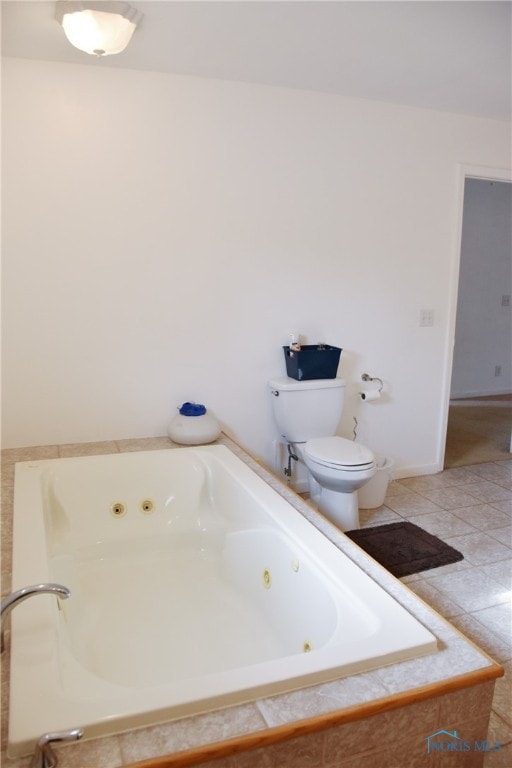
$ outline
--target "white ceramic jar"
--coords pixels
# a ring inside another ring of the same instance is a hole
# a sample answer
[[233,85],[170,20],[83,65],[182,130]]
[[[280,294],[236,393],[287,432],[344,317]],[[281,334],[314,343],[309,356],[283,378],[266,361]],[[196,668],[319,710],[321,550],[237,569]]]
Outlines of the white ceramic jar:
[[208,413],[204,405],[189,402],[185,402],[179,409],[179,412],[171,421],[168,428],[168,434],[172,441],[178,444],[185,445],[197,445],[210,443],[216,440],[221,434],[221,428],[219,422],[212,414]]

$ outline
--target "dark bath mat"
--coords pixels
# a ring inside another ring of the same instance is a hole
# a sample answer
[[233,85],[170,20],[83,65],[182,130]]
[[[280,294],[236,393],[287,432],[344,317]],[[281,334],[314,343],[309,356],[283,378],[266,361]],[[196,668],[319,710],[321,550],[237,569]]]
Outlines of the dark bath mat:
[[366,552],[395,576],[401,577],[422,571],[453,563],[464,559],[462,554],[436,537],[410,522],[399,522],[345,532],[348,536]]

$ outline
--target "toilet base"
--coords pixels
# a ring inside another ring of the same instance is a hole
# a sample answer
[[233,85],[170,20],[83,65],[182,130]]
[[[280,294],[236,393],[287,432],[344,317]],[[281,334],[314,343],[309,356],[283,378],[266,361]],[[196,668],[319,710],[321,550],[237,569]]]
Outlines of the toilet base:
[[310,474],[310,493],[311,499],[318,508],[320,512],[342,531],[360,529],[357,490],[351,492],[343,493],[322,487]]

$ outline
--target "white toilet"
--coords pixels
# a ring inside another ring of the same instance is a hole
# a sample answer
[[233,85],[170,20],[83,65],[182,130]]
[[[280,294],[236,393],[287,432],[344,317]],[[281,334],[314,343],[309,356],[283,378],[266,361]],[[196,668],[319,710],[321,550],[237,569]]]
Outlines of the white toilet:
[[343,531],[359,528],[357,490],[372,478],[377,470],[375,456],[367,447],[335,435],[343,409],[346,382],[342,379],[320,379],[299,381],[288,377],[280,377],[268,382],[272,395],[274,418],[280,433],[287,443],[292,443],[295,452],[307,467],[311,499],[325,516]]

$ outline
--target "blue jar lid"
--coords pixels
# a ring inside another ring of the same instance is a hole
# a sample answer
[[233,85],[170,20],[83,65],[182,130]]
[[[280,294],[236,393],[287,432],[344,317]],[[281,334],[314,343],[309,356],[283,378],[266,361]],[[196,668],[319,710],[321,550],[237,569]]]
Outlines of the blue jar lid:
[[200,416],[206,414],[206,409],[205,405],[188,402],[185,402],[179,410],[180,415],[189,416]]

